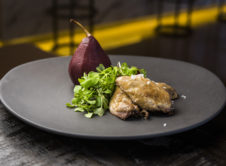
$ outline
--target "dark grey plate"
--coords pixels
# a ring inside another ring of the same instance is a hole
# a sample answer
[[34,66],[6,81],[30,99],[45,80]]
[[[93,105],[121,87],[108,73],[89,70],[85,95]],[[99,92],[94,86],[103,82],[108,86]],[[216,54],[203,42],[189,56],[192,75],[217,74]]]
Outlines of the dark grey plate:
[[156,81],[162,81],[168,83],[174,87],[180,95],[185,95],[186,99],[181,98],[175,101],[176,114],[172,116],[153,116],[148,120],[135,120],[125,121],[121,120],[107,112],[103,117],[95,117],[91,119],[85,118],[82,113],[78,113],[65,107],[65,103],[71,101],[73,94],[73,86],[67,73],[70,57],[65,57],[53,58],[35,61],[19,66],[11,70],[2,78],[0,88],[0,94],[2,103],[7,107],[9,111],[21,119],[39,128],[55,133],[69,136],[90,138],[95,139],[130,139],[147,138],[177,133],[185,131],[201,125],[205,123],[217,115],[224,105],[226,98],[225,88],[221,81],[212,73],[201,67],[191,64],[179,61],[147,57],[135,56],[120,56],[116,55],[110,57],[114,66],[119,61],[126,62],[130,65],[134,65],[141,68],[145,68],[148,72],[148,77]]

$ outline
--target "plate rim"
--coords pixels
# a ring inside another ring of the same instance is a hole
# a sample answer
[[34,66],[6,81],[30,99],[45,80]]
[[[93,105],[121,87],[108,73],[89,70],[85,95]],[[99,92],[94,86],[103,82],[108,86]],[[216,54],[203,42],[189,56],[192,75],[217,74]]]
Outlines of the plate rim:
[[[69,58],[72,56],[67,56],[63,57],[57,57],[45,58],[28,62],[24,63],[13,68],[6,73],[0,80],[0,101],[6,109],[9,112],[13,115],[27,124],[44,131],[47,132],[54,134],[71,137],[76,138],[81,138],[99,140],[132,140],[145,139],[158,137],[171,135],[180,133],[188,131],[207,123],[208,122],[213,119],[218,115],[220,114],[226,104],[226,99],[224,102],[218,111],[217,111],[213,114],[200,122],[195,123],[186,127],[170,131],[166,131],[161,133],[153,134],[142,134],[130,136],[101,136],[85,134],[78,134],[66,132],[52,128],[39,124],[22,116],[12,109],[3,98],[1,88],[2,90],[2,80],[8,75],[15,70],[28,64],[41,62],[42,61],[46,61],[50,59],[60,59]],[[210,73],[215,76],[216,79],[221,83],[224,88],[225,93],[226,95],[226,89],[223,83],[219,77],[214,73],[207,69],[201,66],[191,63],[184,61],[165,58],[159,57],[151,57],[135,55],[109,55],[112,56],[125,56],[136,57],[136,56],[155,59],[159,59],[180,62],[195,66],[206,70]]]

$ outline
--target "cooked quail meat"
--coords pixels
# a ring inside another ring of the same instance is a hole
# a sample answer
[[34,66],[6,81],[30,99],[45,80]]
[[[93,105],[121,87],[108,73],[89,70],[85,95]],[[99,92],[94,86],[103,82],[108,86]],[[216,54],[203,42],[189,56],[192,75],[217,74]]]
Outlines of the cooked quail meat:
[[133,116],[137,114],[139,114],[139,107],[137,105],[133,104],[130,98],[123,92],[121,90],[117,85],[114,93],[110,101],[109,108],[110,112],[114,115],[122,119],[126,119],[131,116]]
[[178,94],[177,94],[176,90],[169,85],[165,83],[159,82],[156,84],[166,90],[169,94],[171,99],[174,100],[172,99],[177,99],[178,98]]
[[116,81],[116,85],[119,86],[122,91],[126,93],[127,96],[131,99],[133,103],[138,105],[139,106],[143,109],[150,111],[158,111],[166,113],[170,113],[172,109],[171,108],[171,99],[169,93],[158,85],[159,84],[155,82],[143,77],[142,75],[137,75],[135,76],[122,76],[117,78]]

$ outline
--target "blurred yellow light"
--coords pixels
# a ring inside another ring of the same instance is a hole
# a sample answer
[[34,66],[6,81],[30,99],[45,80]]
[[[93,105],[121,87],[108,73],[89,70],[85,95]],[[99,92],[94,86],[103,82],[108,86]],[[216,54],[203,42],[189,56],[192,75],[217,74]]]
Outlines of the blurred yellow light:
[[[153,37],[155,34],[155,29],[157,25],[157,21],[156,16],[146,16],[141,18],[121,21],[115,22],[108,24],[96,25],[94,29],[95,29],[94,34],[93,34],[98,41],[105,50],[120,47],[139,42],[143,39]],[[198,26],[214,22],[216,20],[218,13],[218,7],[216,6],[198,10],[194,10],[192,13],[192,27],[194,28]],[[6,42],[8,44],[13,44],[29,42],[33,41],[34,44],[41,49],[48,52],[52,50],[53,46],[53,42],[51,34],[46,35],[16,39]],[[67,31],[61,31],[59,37],[58,44],[69,43],[70,39]],[[162,24],[170,24],[174,23],[174,15],[169,13],[163,16],[162,20]],[[85,36],[85,34],[80,30],[76,28],[74,39],[75,43],[80,43]],[[180,25],[185,25],[187,20],[186,11],[180,13],[178,21]],[[63,47],[58,49],[56,53],[63,56],[69,55],[69,47]],[[226,11],[226,4],[223,9]],[[0,42],[0,47],[2,44]]]
[[[139,42],[145,38],[149,38],[155,35],[155,31],[154,30],[157,25],[156,17],[152,16],[147,16],[138,19],[134,19],[130,20],[112,23],[109,26],[108,24],[96,26],[93,34],[100,43],[104,49],[111,49],[131,44]],[[192,14],[192,27],[196,27],[204,24],[211,23],[215,21],[218,13],[218,8],[216,7],[212,7],[199,10],[194,10]],[[36,45],[44,50],[49,51],[52,47],[53,44],[50,40],[45,43],[41,42],[37,42]],[[162,20],[162,24],[171,24],[175,22],[173,14],[165,14]],[[181,12],[179,16],[179,21],[178,19],[180,25],[185,25],[187,17],[186,12]],[[79,31],[76,35],[74,39],[75,43],[80,43],[83,37],[85,37],[83,32]],[[57,51],[60,55],[69,55],[69,49],[62,48]],[[64,36],[60,37],[59,43],[64,43],[69,41],[69,35]]]

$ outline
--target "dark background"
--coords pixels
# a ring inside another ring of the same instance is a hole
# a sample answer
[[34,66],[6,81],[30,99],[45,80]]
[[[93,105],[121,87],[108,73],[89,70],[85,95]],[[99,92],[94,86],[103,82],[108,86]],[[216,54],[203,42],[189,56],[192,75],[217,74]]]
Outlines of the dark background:
[[[0,0],[0,39],[5,40],[21,37],[52,32],[52,27],[51,21],[52,17],[52,0]],[[133,19],[138,17],[152,14],[156,14],[157,10],[157,4],[158,0],[94,0],[96,10],[96,14],[93,21],[97,24],[128,19]],[[203,7],[218,3],[218,0],[196,0],[194,7],[197,8]],[[163,0],[167,4],[164,8],[164,12],[172,11],[174,9],[174,5],[173,0]],[[60,22],[59,26],[61,30],[67,29],[69,24],[68,19],[65,19]],[[64,5],[65,4],[70,4],[70,0],[58,0],[58,4]],[[88,4],[89,0],[83,0],[81,1],[73,1],[79,4]],[[81,14],[86,12],[84,10],[77,9],[74,14]],[[182,0],[182,8],[186,7],[187,0]],[[61,10],[60,14],[68,14],[68,10]],[[82,23],[87,24],[86,20],[81,20]]]

